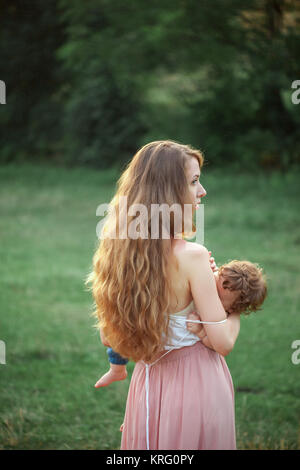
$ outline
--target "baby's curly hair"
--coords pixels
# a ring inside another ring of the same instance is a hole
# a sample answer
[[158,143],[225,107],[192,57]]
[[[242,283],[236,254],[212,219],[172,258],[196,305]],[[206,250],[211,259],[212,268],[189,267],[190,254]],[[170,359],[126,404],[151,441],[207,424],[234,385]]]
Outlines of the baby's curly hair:
[[254,311],[261,310],[260,306],[262,305],[267,295],[267,285],[265,276],[258,264],[245,261],[233,260],[223,265],[219,269],[219,276],[223,276],[223,288],[227,288],[232,291],[240,290],[241,292],[238,298],[231,307],[233,311],[247,315]]

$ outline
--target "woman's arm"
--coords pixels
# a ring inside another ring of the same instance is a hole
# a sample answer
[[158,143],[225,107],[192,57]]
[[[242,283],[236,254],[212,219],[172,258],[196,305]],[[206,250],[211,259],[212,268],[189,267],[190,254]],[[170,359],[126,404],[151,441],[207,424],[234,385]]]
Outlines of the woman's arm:
[[[240,313],[232,313],[226,318],[228,318],[227,322],[228,321],[230,316],[233,315],[237,317],[235,319],[231,318],[231,323],[230,321],[232,328],[232,335],[234,335],[238,327],[238,330],[236,338],[237,338],[239,332],[240,326]],[[206,336],[202,338],[202,343],[207,347],[214,350],[214,348],[207,335]]]
[[[213,350],[214,350],[213,346],[209,340],[205,330],[202,324],[190,322],[187,322],[186,326],[188,331],[189,331],[197,336],[205,346]],[[199,314],[195,313],[189,313],[187,319],[190,320],[200,320]]]
[[[187,322],[186,324],[187,330],[196,335],[206,347],[207,347],[214,350],[214,349],[207,336],[203,326],[202,324]],[[198,314],[194,313],[189,313],[191,314],[188,314],[187,320],[200,320],[200,318]]]
[[214,350],[214,349],[207,336],[205,336],[202,340],[203,345],[210,349]]
[[209,341],[214,350],[225,357],[233,348],[240,329],[240,314],[231,313],[228,317],[219,298],[213,273],[210,266],[209,259],[209,253],[206,248],[200,245],[193,244],[192,248],[186,250],[185,264],[192,294],[197,311],[202,321],[210,321],[215,322],[223,320],[227,317],[227,322],[213,325],[204,324],[204,328]]

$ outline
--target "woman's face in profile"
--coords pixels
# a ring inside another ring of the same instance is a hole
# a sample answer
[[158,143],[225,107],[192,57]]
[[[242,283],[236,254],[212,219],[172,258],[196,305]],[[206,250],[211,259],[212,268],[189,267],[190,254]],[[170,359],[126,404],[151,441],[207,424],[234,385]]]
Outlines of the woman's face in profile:
[[205,196],[206,192],[204,188],[201,184],[199,180],[201,172],[200,171],[200,167],[197,158],[191,157],[188,162],[186,169],[186,173],[188,184],[188,190],[190,194],[190,200],[185,203],[190,205],[192,200],[192,211],[190,211],[188,205],[186,209],[186,213],[182,213],[185,217],[184,222],[184,231],[187,232],[192,231],[192,216],[197,207],[201,202],[201,198]]
[[199,180],[201,173],[198,160],[194,156],[188,161],[187,172],[187,177],[188,181],[189,189],[194,206],[194,210],[197,205],[201,203],[201,198],[207,194],[205,189],[201,184]]

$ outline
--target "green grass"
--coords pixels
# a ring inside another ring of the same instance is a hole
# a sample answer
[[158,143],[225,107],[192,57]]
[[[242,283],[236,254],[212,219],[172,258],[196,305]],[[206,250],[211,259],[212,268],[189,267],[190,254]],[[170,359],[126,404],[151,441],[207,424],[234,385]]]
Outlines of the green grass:
[[[91,267],[92,257],[96,244],[96,208],[100,203],[108,202],[114,193],[117,174],[112,170],[107,172],[28,165],[0,167],[0,280],[1,317],[0,338],[6,345],[6,365],[0,365],[0,449],[118,449],[120,444],[119,427],[123,419],[128,388],[134,364],[129,362],[127,379],[103,389],[94,390],[94,384],[108,366],[106,353],[93,326],[91,295],[84,288],[84,280]],[[300,274],[299,173],[247,175],[237,171],[210,170],[208,166],[203,169],[203,182],[208,194],[205,201],[205,246],[212,251],[219,265],[230,259],[249,259],[263,266],[268,276],[269,292],[263,311],[242,318],[240,335],[232,353],[226,358],[235,385],[237,445],[239,449],[300,449],[300,366],[292,363],[292,342],[300,337]]]

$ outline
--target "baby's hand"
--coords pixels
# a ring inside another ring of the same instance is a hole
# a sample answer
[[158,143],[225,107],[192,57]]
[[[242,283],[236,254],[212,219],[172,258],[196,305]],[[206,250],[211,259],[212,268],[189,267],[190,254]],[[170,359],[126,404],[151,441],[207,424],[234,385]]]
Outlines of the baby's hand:
[[[187,322],[186,325],[186,327],[188,331],[197,335],[200,333],[203,328],[203,327],[201,324],[197,323],[191,323]],[[190,320],[200,320],[200,318],[198,314],[194,312],[189,314],[188,313],[187,319]]]

